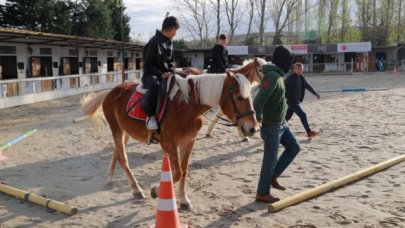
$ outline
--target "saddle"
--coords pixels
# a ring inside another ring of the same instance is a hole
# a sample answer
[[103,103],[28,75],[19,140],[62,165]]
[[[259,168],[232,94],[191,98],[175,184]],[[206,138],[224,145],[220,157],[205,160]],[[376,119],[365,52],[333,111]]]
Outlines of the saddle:
[[[136,91],[133,93],[128,101],[127,106],[127,110],[128,116],[137,120],[144,121],[146,121],[147,116],[143,109],[142,108],[143,104],[142,99],[148,90],[143,87],[142,83],[141,83],[136,87]],[[160,102],[158,102],[156,116],[158,122],[161,122],[164,116],[167,104],[167,96],[172,78],[172,76],[170,76],[167,80],[166,85],[167,83],[167,85],[164,92],[163,92],[159,98]]]
[[[135,92],[131,96],[127,104],[127,112],[128,116],[132,118],[146,123],[147,114],[142,108],[146,104],[142,102],[142,100],[148,90],[143,87],[141,82],[136,88]],[[168,96],[167,95],[169,91],[170,83],[172,79],[172,75],[167,79],[165,91],[159,96],[158,101],[156,114],[156,118],[159,124],[162,122],[166,109],[168,101]],[[160,132],[149,132],[148,141],[147,143],[150,144],[151,142],[158,143],[158,135],[154,134]]]
[[[144,121],[146,121],[147,115],[142,108],[142,99],[147,91],[148,90],[141,87],[143,86],[139,85],[138,85],[135,92],[132,94],[127,104],[127,112],[128,116],[137,120]],[[157,109],[158,111],[156,117],[159,123],[163,118],[163,117],[166,107],[167,101],[167,97],[168,96],[164,95],[159,99],[161,99],[160,106],[159,103]]]

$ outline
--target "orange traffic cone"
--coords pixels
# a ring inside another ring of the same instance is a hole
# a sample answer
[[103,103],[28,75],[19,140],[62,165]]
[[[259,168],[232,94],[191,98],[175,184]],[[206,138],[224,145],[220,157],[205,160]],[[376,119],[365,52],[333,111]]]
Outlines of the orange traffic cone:
[[173,184],[171,169],[169,160],[167,152],[163,157],[162,170],[160,183],[159,194],[159,198],[157,206],[156,218],[155,222],[155,226],[150,226],[157,228],[187,228],[189,225],[180,223],[177,209],[176,201]]

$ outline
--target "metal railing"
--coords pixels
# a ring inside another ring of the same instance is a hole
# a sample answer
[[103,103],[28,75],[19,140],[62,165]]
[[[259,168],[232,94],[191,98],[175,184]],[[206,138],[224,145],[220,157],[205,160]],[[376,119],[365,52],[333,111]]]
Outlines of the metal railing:
[[[38,102],[58,98],[84,93],[96,91],[113,88],[122,82],[122,72],[108,72],[106,73],[98,73],[75,75],[70,75],[50,77],[41,77],[18,79],[0,80],[0,109]],[[125,81],[139,81],[141,76],[141,70],[133,70],[129,71],[125,71]]]

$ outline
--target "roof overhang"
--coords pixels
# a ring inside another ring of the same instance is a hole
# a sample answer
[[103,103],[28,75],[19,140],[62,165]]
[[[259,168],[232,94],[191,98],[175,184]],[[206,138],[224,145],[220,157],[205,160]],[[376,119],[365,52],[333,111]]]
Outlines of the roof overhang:
[[55,34],[50,33],[36,32],[24,30],[5,28],[0,28],[0,42],[20,43],[24,44],[33,45],[48,45],[64,47],[76,47],[88,49],[119,49],[123,46],[126,51],[141,51],[144,46],[138,43],[127,42],[123,42],[107,40],[92,38],[75,36]]

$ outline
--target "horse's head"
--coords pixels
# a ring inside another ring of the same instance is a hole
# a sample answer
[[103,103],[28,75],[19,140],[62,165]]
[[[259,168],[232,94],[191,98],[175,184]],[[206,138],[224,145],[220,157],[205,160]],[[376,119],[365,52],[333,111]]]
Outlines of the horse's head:
[[238,128],[243,134],[247,136],[251,136],[258,131],[258,123],[255,117],[255,113],[253,109],[251,95],[250,91],[251,87],[249,82],[244,75],[238,74],[234,74],[228,71],[224,84],[220,102],[220,106],[223,112]]
[[254,62],[255,72],[254,77],[254,81],[260,84],[264,77],[264,72],[263,74],[262,66],[267,63],[265,59],[257,57],[255,57],[253,61]]
[[255,58],[243,61],[243,66],[233,71],[235,72],[240,73],[246,76],[246,77],[253,86],[259,84],[260,84],[264,77],[263,71],[262,70],[262,66],[267,62],[262,58],[255,57]]

